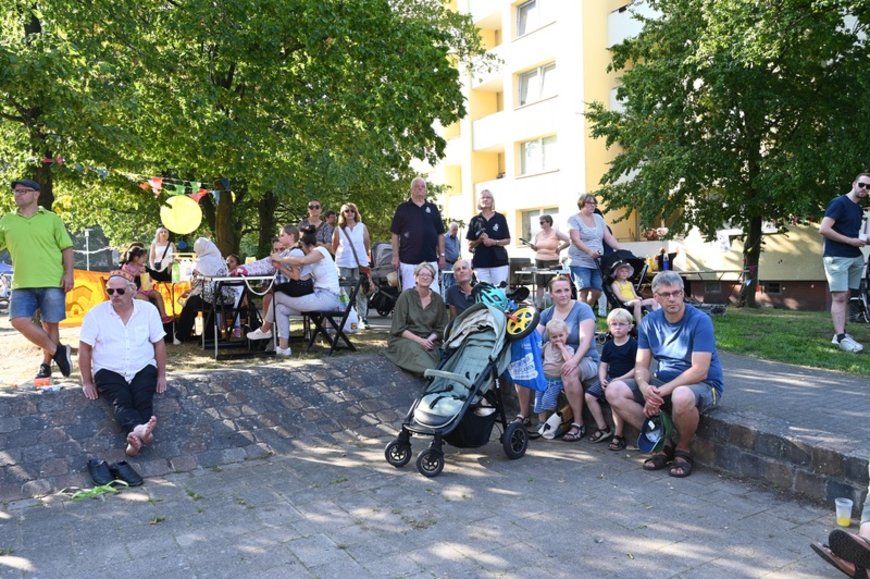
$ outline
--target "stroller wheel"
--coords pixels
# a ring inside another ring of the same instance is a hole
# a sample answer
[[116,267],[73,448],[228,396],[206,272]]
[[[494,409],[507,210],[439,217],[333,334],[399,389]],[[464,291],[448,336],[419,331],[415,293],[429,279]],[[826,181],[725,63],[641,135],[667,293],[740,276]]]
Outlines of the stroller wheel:
[[525,454],[528,444],[528,435],[522,422],[515,421],[508,424],[507,428],[503,434],[501,440],[506,456],[512,460],[520,458]]
[[536,308],[528,306],[524,306],[507,315],[507,321],[506,328],[508,340],[513,341],[523,339],[536,329],[540,319],[540,315]]
[[444,467],[444,457],[443,452],[429,448],[420,453],[417,459],[416,464],[418,471],[423,475],[430,478],[437,476],[441,473]]
[[387,317],[391,314],[392,308],[380,307],[381,308],[376,308],[376,310],[381,317]]
[[398,469],[408,464],[411,458],[411,445],[405,442],[395,439],[388,444],[385,449],[385,457],[387,462]]

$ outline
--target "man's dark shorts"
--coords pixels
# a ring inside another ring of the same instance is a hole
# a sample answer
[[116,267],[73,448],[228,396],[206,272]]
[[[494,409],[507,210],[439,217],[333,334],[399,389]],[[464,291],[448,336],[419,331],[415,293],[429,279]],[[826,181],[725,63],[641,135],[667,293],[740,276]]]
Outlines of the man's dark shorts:
[[[705,383],[698,383],[683,386],[692,390],[695,398],[695,406],[698,410],[700,414],[705,414],[717,406],[719,402],[720,396],[714,387]],[[645,404],[645,399],[634,379],[626,379],[622,380],[632,391],[634,400],[642,406]],[[664,397],[663,410],[670,413],[672,411],[671,404],[671,396],[669,395]],[[653,386],[662,386],[665,382],[658,379],[654,378],[649,381]]]

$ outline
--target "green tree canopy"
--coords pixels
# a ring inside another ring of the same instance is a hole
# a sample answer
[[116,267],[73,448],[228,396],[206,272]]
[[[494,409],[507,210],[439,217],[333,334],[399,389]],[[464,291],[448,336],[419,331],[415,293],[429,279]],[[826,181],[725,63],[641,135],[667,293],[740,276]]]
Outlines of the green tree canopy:
[[696,227],[709,239],[726,224],[743,227],[745,261],[751,283],[744,287],[744,302],[753,306],[762,241],[762,222],[769,221],[782,228],[796,220],[817,217],[827,201],[846,190],[856,174],[866,168],[870,147],[859,122],[870,110],[867,32],[870,10],[867,0],[650,0],[646,3],[660,14],[652,19],[634,15],[643,22],[642,33],[614,47],[610,69],[622,74],[617,96],[625,109],[610,111],[602,102],[590,103],[587,113],[594,136],[605,138],[608,146],[619,145],[621,149],[602,180],[601,194],[611,209],[638,210],[642,224],[656,224],[663,216],[668,218],[672,235]]
[[[124,175],[154,175],[202,181],[211,189],[222,179],[229,180],[234,195],[221,195],[219,204],[204,198],[205,229],[215,236],[222,251],[237,250],[241,233],[255,232],[264,251],[280,217],[299,218],[307,199],[315,196],[334,208],[343,200],[355,200],[370,218],[382,218],[407,192],[412,159],[434,161],[443,155],[444,143],[432,126],[437,121],[447,125],[465,114],[455,62],[469,61],[483,53],[477,32],[467,18],[446,9],[436,0],[169,0],[87,0],[75,4],[61,0],[42,0],[37,4],[17,0],[14,8],[2,9],[8,59],[26,57],[34,40],[59,47],[64,64],[68,53],[80,54],[76,69],[54,81],[80,98],[83,80],[96,76],[100,90],[93,103],[96,117],[58,124],[56,152],[70,159],[111,170],[105,174],[77,171],[71,164],[51,166],[55,176],[70,195],[70,219],[81,226],[98,220],[112,237],[150,236],[156,223],[159,201]],[[4,115],[1,131],[20,144],[26,136],[26,122]],[[76,99],[38,102],[39,109],[60,115]],[[11,72],[8,79],[0,75],[0,89],[22,78]],[[26,34],[26,24],[34,19],[40,24],[37,34]],[[84,138],[103,125],[102,139]],[[15,156],[0,148],[0,161]],[[82,143],[74,153],[66,148],[71,142]],[[369,222],[375,232],[388,224]]]

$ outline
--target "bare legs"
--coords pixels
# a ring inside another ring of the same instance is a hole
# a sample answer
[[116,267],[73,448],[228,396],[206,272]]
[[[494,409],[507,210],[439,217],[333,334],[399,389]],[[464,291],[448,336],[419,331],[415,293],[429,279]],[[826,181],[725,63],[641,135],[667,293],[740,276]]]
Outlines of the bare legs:
[[51,364],[53,355],[55,352],[59,343],[59,323],[42,322],[42,326],[35,324],[30,318],[22,317],[17,317],[10,321],[11,325],[21,334],[32,343],[43,349],[43,363],[47,364]]
[[831,297],[832,301],[831,308],[831,315],[835,334],[837,335],[845,333],[846,321],[846,316],[849,300],[849,292],[831,292]]

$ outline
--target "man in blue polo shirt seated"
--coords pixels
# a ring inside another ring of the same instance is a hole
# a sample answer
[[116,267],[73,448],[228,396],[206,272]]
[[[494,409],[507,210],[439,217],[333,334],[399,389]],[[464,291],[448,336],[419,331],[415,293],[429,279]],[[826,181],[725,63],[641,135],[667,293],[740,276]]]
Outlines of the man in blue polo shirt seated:
[[[611,382],[606,389],[606,397],[613,410],[624,420],[640,430],[646,418],[654,416],[664,411],[669,413],[678,435],[678,442],[666,441],[662,451],[652,455],[643,465],[644,470],[660,470],[669,467],[669,475],[678,478],[689,476],[693,468],[690,446],[702,415],[718,405],[723,392],[723,374],[716,347],[712,321],[707,314],[684,302],[684,287],[682,278],[675,271],[664,271],[657,274],[652,282],[652,291],[661,307],[644,318],[638,329],[638,347],[635,365],[634,379]],[[659,366],[653,376],[650,369],[653,357]]]
[[[410,189],[410,199],[399,205],[394,215],[391,226],[392,266],[399,272],[403,291],[415,286],[414,269],[421,263],[427,262],[438,272],[446,267],[445,254],[444,225],[438,208],[432,203],[426,201],[427,187],[424,178],[418,177],[412,181]],[[440,293],[437,273],[435,282],[431,288],[435,293]]]

